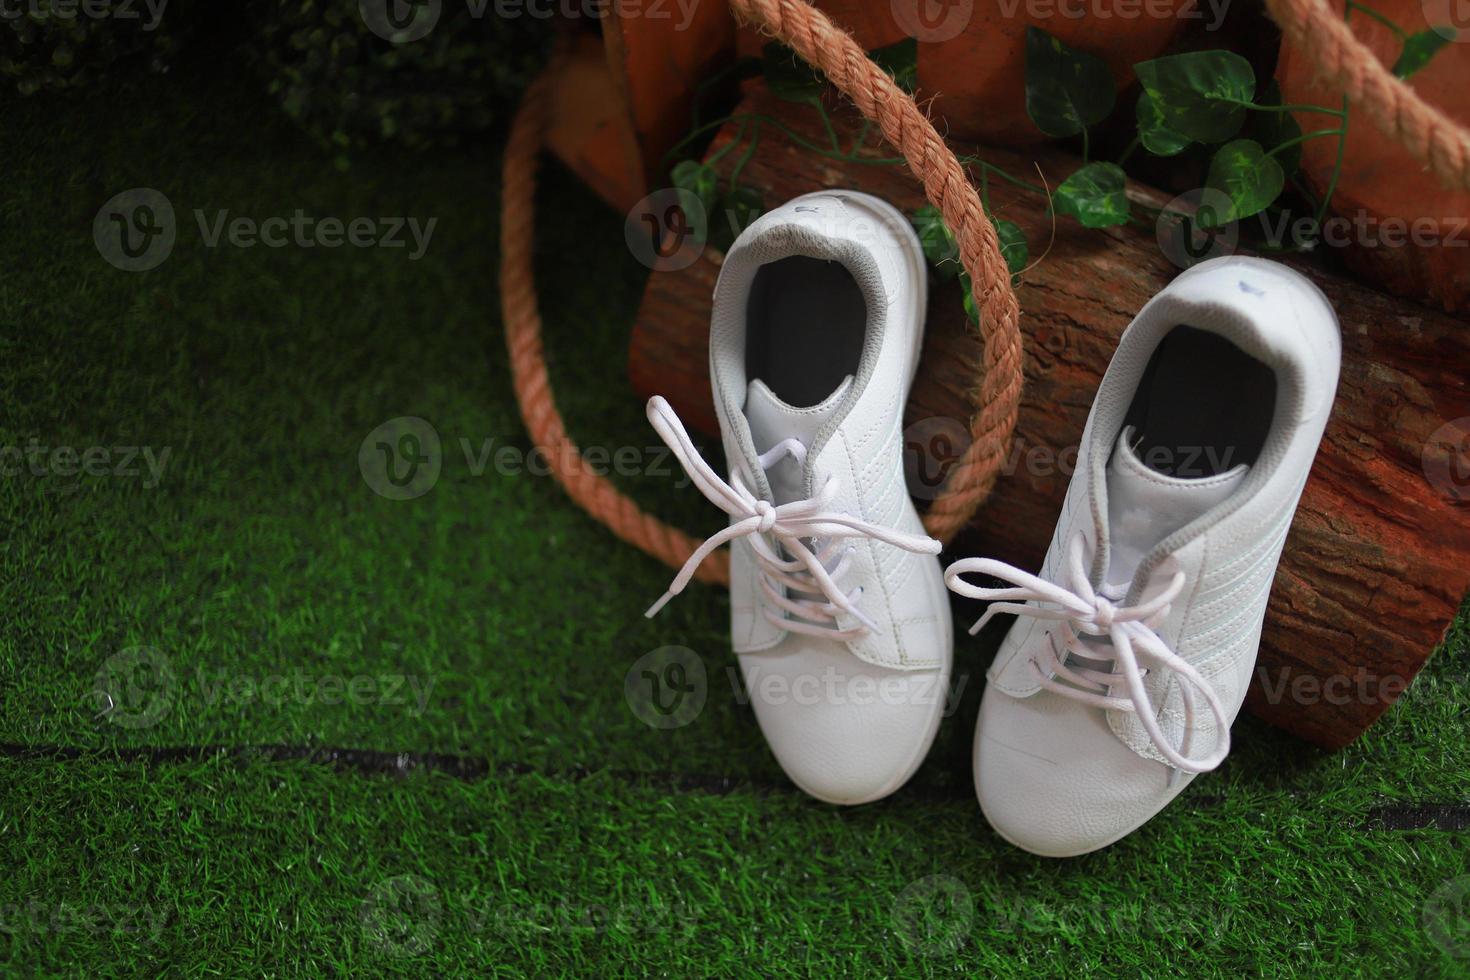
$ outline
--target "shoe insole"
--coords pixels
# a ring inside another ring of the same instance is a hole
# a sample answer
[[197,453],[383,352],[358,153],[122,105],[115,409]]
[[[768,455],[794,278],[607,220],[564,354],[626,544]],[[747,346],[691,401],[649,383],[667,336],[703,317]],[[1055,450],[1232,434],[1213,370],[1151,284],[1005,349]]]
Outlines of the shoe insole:
[[1217,475],[1243,463],[1254,465],[1270,430],[1278,387],[1273,370],[1218,334],[1183,325],[1173,328],[1159,344],[1145,370],[1124,422],[1137,432],[1136,454],[1147,466],[1172,477],[1201,478]]
[[838,262],[797,256],[766,264],[757,271],[749,295],[746,318],[746,361],[748,378],[760,378],[781,400],[794,407],[809,407],[821,403],[850,375],[857,374],[866,335],[867,319],[866,303],[852,275]]

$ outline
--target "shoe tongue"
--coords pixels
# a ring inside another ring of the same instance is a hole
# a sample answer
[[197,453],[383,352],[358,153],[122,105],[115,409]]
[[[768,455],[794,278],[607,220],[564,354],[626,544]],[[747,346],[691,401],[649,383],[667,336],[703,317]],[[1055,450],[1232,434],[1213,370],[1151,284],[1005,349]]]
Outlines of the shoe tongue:
[[1134,431],[1132,427],[1124,427],[1106,470],[1110,559],[1106,582],[1109,586],[1127,588],[1144,556],[1157,544],[1228,498],[1245,478],[1250,466],[1241,464],[1222,474],[1194,479],[1172,476],[1150,468],[1133,451]]
[[[750,381],[743,411],[748,423],[757,453],[765,453],[784,440],[794,438],[809,450],[822,428],[832,417],[853,382],[850,375],[819,405],[801,408],[792,406],[782,400],[760,379]],[[806,470],[790,455],[782,455],[766,472],[775,504],[782,504],[809,497]]]

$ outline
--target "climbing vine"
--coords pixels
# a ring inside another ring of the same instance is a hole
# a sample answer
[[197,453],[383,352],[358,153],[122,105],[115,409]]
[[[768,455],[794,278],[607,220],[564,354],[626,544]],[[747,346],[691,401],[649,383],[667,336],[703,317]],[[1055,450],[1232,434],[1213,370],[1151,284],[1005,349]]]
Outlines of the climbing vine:
[[[1134,108],[1135,136],[1114,160],[1093,159],[1091,131],[1114,113],[1117,95],[1111,72],[1101,58],[1073,48],[1040,28],[1028,27],[1025,42],[1025,98],[1028,117],[1046,137],[1079,140],[1082,164],[1053,189],[1026,180],[974,154],[959,160],[978,177],[982,205],[995,227],[1003,256],[1014,277],[1027,266],[1030,249],[1020,226],[993,213],[988,188],[993,177],[1048,198],[1051,212],[1094,229],[1156,219],[1167,212],[1132,203],[1125,192],[1125,165],[1139,151],[1156,158],[1208,153],[1204,199],[1193,215],[1171,215],[1208,231],[1272,210],[1286,215],[1281,199],[1289,181],[1306,200],[1313,197],[1298,178],[1303,143],[1318,139],[1337,139],[1335,164],[1302,234],[1289,245],[1262,243],[1264,248],[1284,251],[1309,248],[1318,237],[1341,172],[1350,118],[1349,99],[1336,106],[1285,104],[1274,79],[1261,86],[1249,61],[1229,50],[1204,50],[1166,56],[1132,66],[1140,88]],[[810,140],[768,114],[740,113],[707,122],[700,120],[700,93],[690,133],[670,153],[667,164],[712,130],[735,124],[735,136],[703,160],[681,159],[669,170],[675,189],[703,214],[724,217],[710,222],[708,244],[722,251],[764,210],[760,191],[739,181],[764,132],[774,129],[803,149],[832,160],[865,165],[901,165],[902,158],[875,154],[868,122],[844,147],[824,101],[826,81],[787,47],[767,43],[759,59],[746,58],[705,85],[760,74],[773,96],[811,108],[821,121],[825,142]],[[910,217],[936,278],[960,280],[970,319],[977,316],[968,276],[959,262],[957,241],[936,208],[925,204]],[[1423,69],[1455,33],[1445,26],[1410,34],[1359,0],[1344,0],[1344,18],[1360,11],[1391,30],[1401,46],[1392,71],[1404,79]],[[869,53],[906,92],[914,92],[917,76],[917,43],[907,40]],[[1304,133],[1294,114],[1322,116],[1323,126]],[[739,155],[722,181],[715,166],[731,152]]]

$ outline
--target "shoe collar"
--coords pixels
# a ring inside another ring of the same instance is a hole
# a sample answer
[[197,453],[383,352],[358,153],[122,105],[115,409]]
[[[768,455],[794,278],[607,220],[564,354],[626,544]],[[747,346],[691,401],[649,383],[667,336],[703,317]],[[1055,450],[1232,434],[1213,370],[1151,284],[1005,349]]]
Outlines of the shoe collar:
[[[1220,335],[1272,369],[1277,381],[1276,402],[1269,435],[1245,479],[1226,500],[1160,541],[1142,559],[1130,583],[1125,604],[1138,603],[1161,564],[1185,545],[1238,514],[1278,472],[1302,422],[1308,418],[1306,366],[1309,355],[1294,306],[1241,281],[1233,293],[1219,282],[1220,276],[1193,278],[1187,273],[1153,298],[1125,331],[1100,386],[1083,440],[1081,457],[1086,469],[1089,507],[1097,538],[1090,572],[1095,587],[1101,588],[1110,560],[1106,468],[1147,365],[1164,337],[1176,326],[1185,325]],[[1236,285],[1234,276],[1227,276],[1227,285]]]
[[881,270],[870,249],[858,241],[828,234],[796,219],[800,216],[781,210],[762,217],[745,232],[726,255],[716,287],[710,341],[710,369],[715,402],[732,465],[739,461],[750,477],[752,489],[765,499],[772,498],[769,483],[757,460],[758,453],[743,408],[750,380],[745,364],[747,300],[757,271],[764,265],[789,257],[800,256],[837,261],[851,274],[865,302],[867,314],[864,343],[856,373],[839,403],[835,405],[807,448],[806,495],[815,495],[815,464],[821,453],[863,394],[875,368],[883,341],[888,303]]

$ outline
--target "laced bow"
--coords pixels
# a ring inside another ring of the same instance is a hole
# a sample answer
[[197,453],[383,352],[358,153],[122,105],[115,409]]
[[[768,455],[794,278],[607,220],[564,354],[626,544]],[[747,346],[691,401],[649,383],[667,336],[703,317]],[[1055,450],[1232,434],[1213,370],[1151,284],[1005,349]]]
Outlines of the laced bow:
[[[918,554],[938,554],[942,547],[939,541],[866,522],[833,507],[839,488],[835,479],[828,477],[815,497],[778,505],[758,497],[748,489],[739,472],[732,472],[730,483],[721,478],[698,451],[671,406],[661,396],[653,396],[647,406],[648,419],[694,483],[708,499],[733,519],[731,523],[704,541],[688,558],[667,590],[645,613],[650,618],[683,590],[702,561],[718,547],[737,538],[748,537],[760,574],[758,583],[768,603],[761,608],[767,620],[781,629],[836,639],[853,639],[877,627],[856,604],[861,587],[848,594],[838,583],[851,566],[851,546],[846,539],[866,537]],[[786,439],[759,457],[760,466],[766,470],[786,454],[803,466],[807,448],[797,439]],[[846,630],[836,626],[839,613],[848,613],[861,625]],[[783,589],[813,598],[790,598]],[[818,551],[817,539],[827,540]],[[765,536],[775,537],[774,547]]]
[[[1213,687],[1194,666],[1170,649],[1155,631],[1155,626],[1185,585],[1185,573],[1177,571],[1168,585],[1151,599],[1132,606],[1122,606],[1093,588],[1084,566],[1085,536],[1079,532],[1072,540],[1063,576],[1069,587],[1058,585],[994,559],[965,559],[950,565],[945,574],[946,585],[958,594],[992,602],[970,631],[974,635],[996,614],[1011,613],[1063,624],[1061,650],[1054,643],[1028,661],[1039,683],[1048,690],[1099,708],[1135,712],[1160,754],[1180,772],[1199,773],[1216,768],[1229,752],[1229,720]],[[1185,715],[1182,743],[1177,750],[1161,730],[1157,718],[1158,712],[1145,690],[1143,678],[1150,670],[1139,665],[1139,654],[1178,676]],[[1198,696],[1203,696],[1217,723],[1218,740],[1214,750],[1201,758],[1189,758]],[[1012,584],[1005,588],[984,588],[967,584],[959,576],[972,573],[992,576]],[[1069,652],[1093,660],[1111,660],[1114,670],[1107,671],[1066,663]],[[1082,635],[1108,638],[1111,644],[1075,649]],[[1128,690],[1128,698],[1113,696],[1112,690],[1120,681]]]

